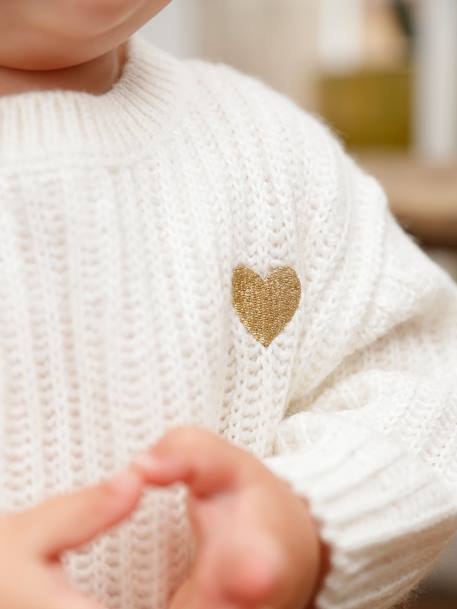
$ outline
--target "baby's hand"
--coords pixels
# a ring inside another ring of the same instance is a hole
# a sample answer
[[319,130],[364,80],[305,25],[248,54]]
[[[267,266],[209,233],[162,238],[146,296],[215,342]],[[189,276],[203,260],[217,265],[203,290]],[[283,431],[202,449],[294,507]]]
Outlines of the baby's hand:
[[118,477],[112,481],[71,494],[54,498],[30,510],[16,514],[0,516],[0,608],[11,609],[103,609],[93,600],[87,599],[72,589],[66,578],[59,559],[62,552],[83,545],[122,520],[135,508],[141,494],[142,486],[141,477],[132,470]]
[[195,535],[197,548],[196,558],[190,577],[174,598],[171,609],[259,609],[263,607],[274,609],[306,609],[314,596],[319,575],[320,558],[320,543],[316,528],[304,500],[296,496],[284,482],[272,474],[262,463],[249,453],[234,446],[212,433],[198,429],[186,428],[169,432],[152,450],[136,461],[147,483],[164,486],[183,481],[189,488],[189,513]]

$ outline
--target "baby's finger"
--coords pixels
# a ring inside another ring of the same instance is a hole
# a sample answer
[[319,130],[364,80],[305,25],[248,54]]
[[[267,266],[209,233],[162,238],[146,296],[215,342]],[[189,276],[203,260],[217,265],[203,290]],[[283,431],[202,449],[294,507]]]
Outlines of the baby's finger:
[[170,609],[221,609],[210,602],[210,601],[199,587],[198,583],[192,574],[181,587],[173,598]]
[[129,515],[137,504],[141,495],[142,487],[142,479],[135,471],[131,470],[108,482],[73,493],[53,498],[28,511],[11,516],[9,521],[11,528],[19,532],[20,536],[32,551],[37,552],[48,557],[53,557],[66,550],[85,544]]
[[205,497],[221,492],[232,490],[247,482],[256,480],[260,474],[261,466],[251,454],[229,443],[217,435],[203,429],[189,428],[181,428],[173,430],[165,435],[152,450],[138,458],[135,463],[143,473],[147,481],[153,484],[166,486],[178,482],[182,482],[188,485],[196,497]]
[[215,598],[220,598],[224,603],[242,609],[255,609],[269,603],[277,594],[282,582],[283,557],[276,543],[266,536],[247,534],[245,536],[237,535],[227,542],[215,542],[202,551],[199,579],[202,583],[202,588],[206,589]]
[[[54,609],[106,609],[97,602],[84,599],[75,598],[75,599],[69,602],[61,603],[56,604]],[[50,609],[47,606],[46,609]]]
[[[14,608],[39,609],[105,609],[105,607],[96,600],[84,596],[83,594],[72,588],[62,571],[62,575],[56,577],[56,573],[50,573],[49,570],[43,566],[33,568],[35,569],[27,574],[27,586],[18,589],[17,582],[12,582],[16,589],[13,597],[12,593],[10,596],[16,602],[5,604],[10,609]],[[19,589],[22,592],[19,603],[17,595]]]
[[52,604],[43,605],[43,609],[105,609],[102,605],[92,599],[88,599],[76,593],[70,593],[63,598],[55,600]]

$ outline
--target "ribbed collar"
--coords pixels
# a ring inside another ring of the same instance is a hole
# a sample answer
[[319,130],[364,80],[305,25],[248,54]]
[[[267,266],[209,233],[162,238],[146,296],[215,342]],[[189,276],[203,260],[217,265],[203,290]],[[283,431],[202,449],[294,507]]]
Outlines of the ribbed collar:
[[108,93],[96,95],[83,92],[51,90],[0,97],[0,160],[15,160],[29,158],[43,158],[56,155],[61,156],[100,153],[112,158],[152,144],[183,103],[186,95],[186,71],[179,61],[150,45],[137,35],[128,42],[127,60],[121,77]]

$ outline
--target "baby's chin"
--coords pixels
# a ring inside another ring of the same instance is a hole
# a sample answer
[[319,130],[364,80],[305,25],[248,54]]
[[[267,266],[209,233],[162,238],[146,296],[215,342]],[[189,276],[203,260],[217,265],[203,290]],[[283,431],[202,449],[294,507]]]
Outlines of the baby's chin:
[[0,66],[13,69],[32,71],[54,70],[74,67],[97,59],[122,45],[130,36],[170,2],[170,0],[68,0],[63,7],[62,0],[47,0],[41,7],[47,9],[31,13],[28,24],[16,23],[16,32],[3,32],[0,23]]
[[[48,6],[48,13],[47,17],[50,28],[59,33],[64,33],[69,39],[94,38],[99,38],[111,35],[116,32],[118,33],[137,29],[168,5],[171,0],[67,0],[63,5],[62,0],[47,0]],[[40,16],[37,17],[39,23]]]
[[51,14],[49,20],[50,30],[54,28],[57,33],[64,33],[70,41],[87,38],[100,38],[108,35],[114,31],[118,31],[128,28],[129,24],[141,15],[151,16],[151,6],[165,4],[159,0],[152,1],[144,0],[69,0],[64,7],[58,6]]
[[120,46],[120,45],[113,42],[110,44],[100,44],[100,42],[93,44],[86,42],[83,44],[73,46],[69,40],[66,44],[56,41],[55,44],[50,44],[48,40],[46,46],[39,45],[35,46],[30,45],[29,48],[24,48],[21,52],[16,54],[8,53],[0,54],[0,67],[9,69],[33,72],[59,70],[67,69],[89,63],[99,58]]

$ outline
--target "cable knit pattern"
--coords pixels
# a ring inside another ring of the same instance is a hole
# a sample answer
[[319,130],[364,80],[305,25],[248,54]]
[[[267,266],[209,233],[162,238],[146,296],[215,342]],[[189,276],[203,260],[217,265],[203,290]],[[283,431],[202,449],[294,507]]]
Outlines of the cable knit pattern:
[[[392,220],[381,188],[352,162],[325,126],[258,82],[226,68],[196,61],[180,63],[135,37],[129,44],[129,59],[120,81],[105,95],[52,91],[0,98],[0,508],[5,511],[24,509],[51,495],[79,487],[114,473],[169,428],[185,424],[201,425],[252,451],[309,500],[325,540],[332,547],[332,567],[318,599],[320,609],[385,609],[401,597],[425,574],[457,528],[457,381],[453,367],[457,359],[457,292],[449,278],[424,256]],[[192,543],[182,489],[148,493],[136,514],[119,529],[65,559],[74,583],[113,609],[166,609],[170,596],[185,577],[192,559]],[[232,272],[240,264],[264,276],[281,265],[295,269],[303,292],[297,313],[267,349],[245,329],[232,306]]]

